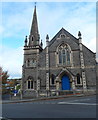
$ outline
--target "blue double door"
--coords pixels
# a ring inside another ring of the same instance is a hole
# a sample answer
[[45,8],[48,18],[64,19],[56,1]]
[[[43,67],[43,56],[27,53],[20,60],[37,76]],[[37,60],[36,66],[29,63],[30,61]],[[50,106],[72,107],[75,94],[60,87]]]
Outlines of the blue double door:
[[68,76],[66,75],[65,74],[62,78],[62,90],[70,90],[70,80]]

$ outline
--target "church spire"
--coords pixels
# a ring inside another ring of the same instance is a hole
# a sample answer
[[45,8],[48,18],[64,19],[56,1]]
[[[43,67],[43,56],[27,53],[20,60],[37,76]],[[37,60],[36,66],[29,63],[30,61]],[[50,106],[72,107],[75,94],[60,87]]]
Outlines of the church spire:
[[33,17],[33,19],[30,32],[29,45],[30,46],[34,46],[39,45],[39,38],[40,40],[39,36],[38,27],[37,19],[36,8],[36,3],[35,5]]

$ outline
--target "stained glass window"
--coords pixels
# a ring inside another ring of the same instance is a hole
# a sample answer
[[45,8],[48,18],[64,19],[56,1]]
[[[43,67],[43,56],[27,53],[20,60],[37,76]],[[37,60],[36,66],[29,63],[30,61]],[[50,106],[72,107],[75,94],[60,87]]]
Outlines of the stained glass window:
[[28,89],[33,89],[33,80],[28,80],[28,84],[27,82],[28,86]]
[[28,89],[30,89],[30,81],[28,81]]
[[77,84],[81,84],[80,78],[81,79],[79,72],[77,75]]
[[68,46],[63,44],[60,46],[59,47],[59,55],[58,53],[59,57],[59,64],[64,65],[69,65],[70,63],[70,51]]

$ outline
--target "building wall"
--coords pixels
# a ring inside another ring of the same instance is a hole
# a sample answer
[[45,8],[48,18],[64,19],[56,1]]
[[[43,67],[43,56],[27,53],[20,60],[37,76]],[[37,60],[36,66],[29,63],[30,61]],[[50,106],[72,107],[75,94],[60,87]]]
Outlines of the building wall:
[[[49,58],[49,81],[50,83],[52,73],[55,77],[55,79],[59,76],[60,72],[64,72],[64,68],[66,73],[67,70],[70,74],[71,76],[70,83],[71,81],[71,88],[72,86],[73,82],[73,78],[74,76],[75,89],[83,89],[83,79],[82,81],[81,79],[82,83],[81,85],[77,85],[77,80],[76,75],[79,73],[82,77],[82,71],[85,71],[86,77],[87,90],[88,89],[94,89],[96,85],[96,67],[95,54],[86,47],[83,44],[83,51],[84,65],[84,69],[81,68],[80,51],[79,44],[79,40],[74,37],[65,31],[63,29],[63,35],[64,33],[66,37],[65,38],[61,38],[60,35],[62,34],[61,30],[49,43],[48,50],[49,50],[48,54]],[[39,52],[39,55],[38,68],[26,68],[25,66],[26,62],[25,61],[29,58],[37,58],[38,49],[25,50],[24,55],[23,75],[22,79],[23,83],[22,82],[23,89],[26,93],[24,94],[29,95],[27,94],[31,95],[31,92],[26,92],[26,82],[28,78],[28,76],[32,76],[34,80],[35,88],[34,86],[35,91],[37,87],[37,80],[39,77],[40,81],[40,90],[46,90],[46,71],[47,73],[46,66],[46,48],[41,52]],[[58,57],[57,49],[59,45],[64,44],[64,43],[69,45],[71,49],[71,65],[67,66],[58,66],[57,63],[57,55]],[[51,85],[49,82],[49,86],[50,90],[56,89],[56,83],[55,85]],[[34,90],[34,94],[36,93]]]

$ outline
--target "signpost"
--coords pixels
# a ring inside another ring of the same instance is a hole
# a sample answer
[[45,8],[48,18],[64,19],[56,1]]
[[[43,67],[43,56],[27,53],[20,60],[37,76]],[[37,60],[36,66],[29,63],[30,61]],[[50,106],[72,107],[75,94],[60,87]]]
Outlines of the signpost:
[[18,90],[16,90],[16,86],[15,85],[14,96],[16,96],[18,92]]
[[18,90],[14,90],[14,95],[15,97],[18,92]]

